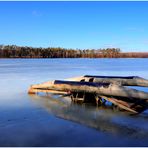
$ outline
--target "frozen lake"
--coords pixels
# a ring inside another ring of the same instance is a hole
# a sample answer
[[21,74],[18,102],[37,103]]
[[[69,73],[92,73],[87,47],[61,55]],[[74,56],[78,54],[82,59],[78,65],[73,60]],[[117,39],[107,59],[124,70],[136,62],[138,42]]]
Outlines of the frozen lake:
[[[105,109],[92,106],[83,106],[74,104],[69,101],[57,96],[53,98],[45,96],[29,96],[27,92],[30,85],[56,79],[61,79],[83,75],[108,75],[131,76],[140,76],[148,79],[148,59],[0,59],[0,133],[0,146],[100,146],[148,146],[148,110],[139,115],[132,116],[124,112],[118,112],[111,109]],[[148,88],[138,88],[141,90],[148,92]]]

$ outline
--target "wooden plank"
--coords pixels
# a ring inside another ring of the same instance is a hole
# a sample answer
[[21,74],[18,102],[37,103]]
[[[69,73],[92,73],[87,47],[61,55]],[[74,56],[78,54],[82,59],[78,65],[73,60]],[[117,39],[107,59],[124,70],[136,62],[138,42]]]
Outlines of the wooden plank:
[[120,101],[114,98],[110,98],[105,96],[101,96],[101,97],[110,102],[118,106],[118,107],[131,112],[134,113],[138,113],[138,112],[130,108],[130,106],[127,102],[123,101],[120,100]]
[[29,88],[28,94],[35,94],[39,92],[50,93],[54,94],[58,94],[61,95],[59,94],[63,95],[66,94],[64,95],[68,94],[68,92],[62,91],[53,90],[45,89],[41,89],[31,88],[30,90]]

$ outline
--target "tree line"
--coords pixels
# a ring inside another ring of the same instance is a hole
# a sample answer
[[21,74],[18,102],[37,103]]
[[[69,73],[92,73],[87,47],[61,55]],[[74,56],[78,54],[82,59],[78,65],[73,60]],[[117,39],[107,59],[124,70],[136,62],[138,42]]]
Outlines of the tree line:
[[146,58],[148,57],[148,53],[125,53],[121,52],[120,48],[115,48],[97,49],[83,49],[85,50],[77,49],[69,49],[58,47],[38,48],[25,46],[7,45],[0,45],[0,58],[128,58],[135,57],[133,58],[139,57],[137,58],[143,57],[141,58]]

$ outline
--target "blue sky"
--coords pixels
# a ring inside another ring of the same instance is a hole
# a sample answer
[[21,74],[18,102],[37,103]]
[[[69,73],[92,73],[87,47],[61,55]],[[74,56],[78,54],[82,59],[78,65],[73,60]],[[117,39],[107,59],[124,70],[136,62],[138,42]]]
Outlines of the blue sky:
[[4,2],[0,1],[0,44],[12,44],[24,46],[43,47],[54,47],[77,48],[83,49],[90,48],[101,48],[114,47],[121,48],[122,51],[148,51],[148,2],[116,2],[118,1],[112,2],[81,2],[73,1],[65,2],[54,2],[56,1],[42,2]]

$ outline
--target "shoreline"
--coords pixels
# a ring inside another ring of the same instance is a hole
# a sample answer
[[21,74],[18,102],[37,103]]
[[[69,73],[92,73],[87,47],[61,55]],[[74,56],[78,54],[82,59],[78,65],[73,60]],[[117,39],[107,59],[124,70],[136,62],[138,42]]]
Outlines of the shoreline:
[[116,57],[112,58],[108,57],[96,58],[84,57],[78,58],[80,57],[73,58],[63,57],[65,58],[60,57],[54,58],[46,58],[40,57],[42,58],[36,57],[33,58],[29,57],[31,58],[19,57],[13,57],[9,58],[0,58],[0,60],[3,59],[147,59],[148,57]]

